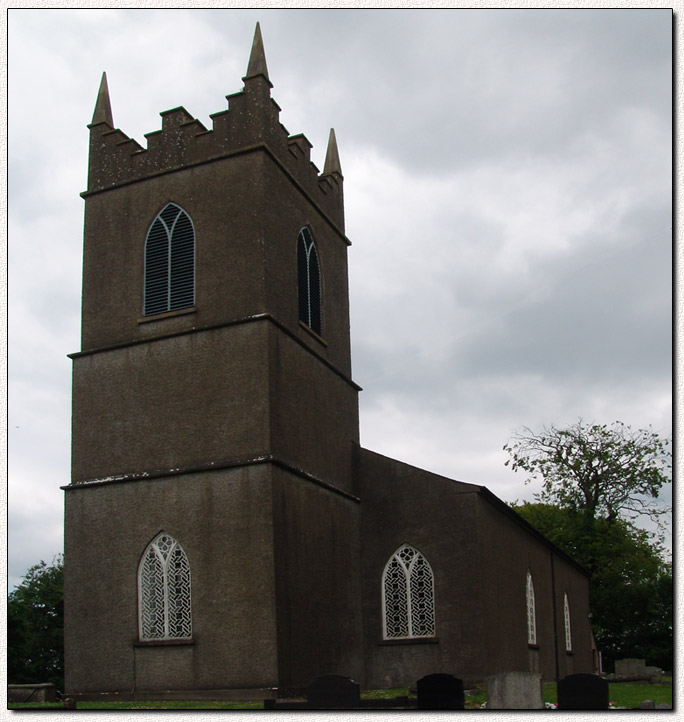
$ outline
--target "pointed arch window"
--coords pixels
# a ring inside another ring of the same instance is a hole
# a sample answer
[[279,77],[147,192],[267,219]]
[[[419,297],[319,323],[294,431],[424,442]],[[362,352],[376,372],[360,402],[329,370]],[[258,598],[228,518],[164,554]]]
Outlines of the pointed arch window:
[[194,279],[195,234],[193,224],[188,214],[176,204],[168,203],[156,217],[152,223],[148,232],[145,245],[144,274],[144,315],[147,316],[190,307],[194,305],[195,288]]
[[168,534],[162,532],[150,544],[145,551],[139,566],[138,579],[139,603],[139,632],[141,640],[157,640],[190,638],[192,634],[191,607],[191,582],[190,569],[187,557],[180,544]]
[[385,639],[433,637],[435,632],[434,578],[432,570],[427,560],[418,550],[405,543],[392,556],[385,567],[382,580],[383,624],[383,635]]
[[565,647],[567,653],[572,651],[571,625],[569,604],[567,592],[564,595],[564,617],[565,639]]
[[298,286],[299,320],[320,336],[322,335],[322,307],[321,278],[319,261],[315,243],[309,227],[305,227],[299,232],[297,249],[298,272]]
[[528,644],[537,645],[536,619],[534,586],[531,573],[528,570],[526,582],[526,597],[527,619],[527,632]]

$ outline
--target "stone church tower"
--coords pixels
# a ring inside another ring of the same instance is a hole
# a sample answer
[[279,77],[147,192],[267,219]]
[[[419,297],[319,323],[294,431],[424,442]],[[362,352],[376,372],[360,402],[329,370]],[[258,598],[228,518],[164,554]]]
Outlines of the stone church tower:
[[[86,193],[81,352],[73,354],[73,480],[66,493],[67,614],[66,631],[67,687],[82,690],[111,690],[268,687],[308,677],[339,665],[359,675],[360,618],[358,505],[352,474],[352,445],[358,442],[358,388],[351,379],[347,260],[340,165],[333,131],[322,175],[309,160],[310,144],[303,135],[290,136],[279,122],[258,26],[242,92],[228,97],[229,109],[215,114],[210,132],[181,107],[162,113],[162,130],[148,135],[147,150],[115,128],[104,75],[90,131],[90,163]],[[143,639],[174,623],[172,603],[146,600],[135,575],[146,550],[160,536],[166,544],[178,543],[193,583],[182,639]],[[151,631],[139,628],[138,604],[149,604]],[[190,613],[202,604],[202,615]]]
[[213,114],[210,131],[181,107],[162,112],[162,130],[147,134],[146,149],[115,127],[105,75],[92,119],[85,210],[81,350],[73,354],[73,480],[65,488],[65,690],[74,697],[267,696],[303,686],[322,673],[345,674],[370,687],[405,686],[430,672],[449,672],[470,680],[506,670],[535,670],[550,679],[571,671],[591,671],[587,578],[580,569],[482,486],[449,480],[365,450],[359,446],[358,387],[351,378],[347,250],[350,244],[344,232],[343,181],[335,136],[332,130],[322,174],[310,161],[310,144],[303,134],[290,136],[279,121],[258,24],[242,91],[228,97],[228,109]]

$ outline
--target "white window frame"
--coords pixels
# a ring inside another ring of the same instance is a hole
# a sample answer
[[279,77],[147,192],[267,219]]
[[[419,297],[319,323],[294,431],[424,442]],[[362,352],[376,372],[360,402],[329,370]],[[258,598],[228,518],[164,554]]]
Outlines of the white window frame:
[[566,652],[572,652],[572,644],[571,621],[570,615],[569,602],[567,592],[564,592],[564,617],[565,639],[565,646]]
[[[187,555],[179,542],[166,532],[161,532],[145,549],[138,566],[137,582],[138,590],[138,618],[139,640],[144,641],[152,641],[186,639],[192,639],[192,590],[190,565]],[[145,624],[144,617],[144,586],[143,573],[148,555],[151,549],[155,555],[162,568],[161,591],[162,600],[163,633],[151,635],[144,628]],[[170,606],[170,598],[169,589],[171,582],[169,574],[169,565],[176,550],[180,553],[187,568],[187,593],[181,597],[181,604],[187,609],[188,621],[186,625],[186,634],[179,635],[171,633],[169,616]],[[159,545],[163,538],[169,550],[165,554]]]
[[[383,639],[388,640],[434,638],[436,628],[435,611],[434,574],[429,563],[423,554],[416,548],[408,544],[402,544],[392,555],[384,567],[381,584]],[[406,599],[407,606],[406,611],[406,624],[408,633],[406,636],[390,635],[388,628],[388,604],[391,600],[387,600],[386,589],[386,582],[388,570],[394,561],[398,563],[404,574]],[[424,566],[429,584],[427,591],[428,602],[430,606],[431,617],[426,624],[429,626],[428,633],[415,634],[412,605],[416,603],[412,598],[410,579],[412,573],[420,559]],[[410,550],[412,557],[407,565],[401,555],[404,550]]]
[[527,623],[527,639],[529,645],[537,645],[536,612],[534,586],[531,571],[528,570],[526,580],[526,601]]

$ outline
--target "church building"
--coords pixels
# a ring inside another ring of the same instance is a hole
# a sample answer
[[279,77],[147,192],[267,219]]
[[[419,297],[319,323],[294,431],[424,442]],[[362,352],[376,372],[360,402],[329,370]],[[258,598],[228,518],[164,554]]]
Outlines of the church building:
[[282,696],[324,674],[348,675],[365,688],[409,687],[424,675],[442,671],[470,681],[506,671],[537,671],[546,681],[593,670],[587,573],[483,486],[448,479],[367,450],[359,444],[358,385],[352,380],[347,255],[351,244],[345,233],[342,172],[335,133],[331,131],[322,173],[310,160],[311,145],[303,134],[290,135],[280,123],[258,24],[241,91],[228,96],[228,108],[212,114],[210,130],[181,107],[162,112],[162,129],[146,135],[146,148],[115,127],[104,74],[91,125],[84,230],[81,350],[73,354],[72,480],[65,489],[65,692],[74,699],[255,698]]

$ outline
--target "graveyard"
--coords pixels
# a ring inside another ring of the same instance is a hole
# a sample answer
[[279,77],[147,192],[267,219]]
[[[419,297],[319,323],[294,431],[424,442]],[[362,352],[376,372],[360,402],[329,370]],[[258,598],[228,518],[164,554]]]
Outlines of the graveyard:
[[[376,690],[362,690],[351,680],[335,675],[326,675],[316,680],[319,690],[301,690],[301,696],[276,700],[186,700],[86,701],[57,700],[48,702],[8,702],[8,709],[141,710],[145,709],[252,710],[360,709],[365,711],[439,709],[460,709],[478,711],[497,709],[544,709],[549,711],[567,709],[593,709],[622,710],[626,709],[655,710],[673,709],[672,674],[656,674],[650,679],[631,680],[613,675],[599,677],[592,675],[571,675],[575,677],[592,677],[592,680],[571,680],[572,689],[565,689],[567,706],[563,707],[563,683],[543,682],[528,673],[511,673],[512,688],[506,691],[506,675],[498,675],[479,682],[466,681],[462,686],[456,685],[463,692],[455,698],[450,697],[448,687],[451,675],[427,675],[437,680],[428,680],[428,684],[433,683],[427,702],[420,700],[421,690],[420,681],[414,687]],[[590,691],[599,688],[600,699],[585,697],[582,687],[588,681]],[[325,681],[335,676],[333,694],[326,697]],[[573,706],[573,699],[578,702],[595,706],[582,707]],[[511,696],[523,692],[523,697],[517,700]],[[529,678],[521,680],[521,675]]]

